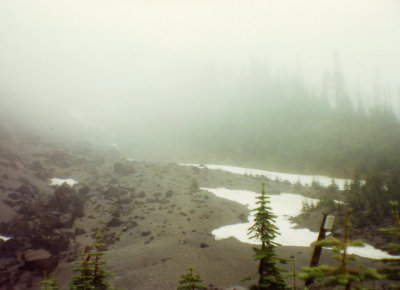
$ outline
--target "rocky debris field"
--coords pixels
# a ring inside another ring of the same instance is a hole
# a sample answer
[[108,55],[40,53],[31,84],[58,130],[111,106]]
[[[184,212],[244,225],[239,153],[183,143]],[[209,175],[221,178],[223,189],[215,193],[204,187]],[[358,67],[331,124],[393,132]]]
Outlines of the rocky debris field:
[[[66,285],[71,278],[74,264],[83,246],[92,242],[95,232],[100,228],[107,246],[107,268],[113,275],[110,280],[117,289],[176,289],[180,275],[192,264],[211,289],[224,289],[233,285],[247,285],[239,282],[243,277],[256,274],[257,266],[252,257],[253,253],[250,245],[241,243],[232,238],[217,242],[210,232],[217,227],[247,220],[248,210],[245,206],[219,198],[198,187],[223,187],[259,191],[261,182],[258,178],[183,166],[172,163],[154,163],[128,160],[115,151],[100,150],[88,143],[61,144],[45,142],[34,137],[12,135],[2,130],[0,142],[0,235],[13,237],[6,241],[0,240],[0,289],[38,289],[43,272],[54,273],[61,285]],[[284,257],[297,256],[298,267],[307,265],[311,252],[310,248],[282,247],[277,250]],[[290,185],[265,180],[268,193],[289,192]],[[51,185],[51,178],[71,178],[79,182],[71,186],[67,184]]]
[[[190,255],[195,252],[200,256],[208,251],[215,242],[210,231],[216,227],[243,219],[248,213],[246,208],[234,203],[216,198],[212,194],[200,191],[198,186],[216,186],[222,181],[205,171],[179,165],[129,161],[114,153],[96,151],[87,144],[75,144],[66,149],[66,145],[46,143],[36,138],[22,137],[3,132],[0,147],[0,234],[12,238],[7,241],[0,240],[0,288],[11,289],[17,285],[25,289],[36,288],[43,272],[55,272],[61,283],[66,283],[72,275],[71,270],[82,246],[91,242],[97,227],[101,230],[108,248],[109,269],[114,273],[113,282],[118,287],[127,289],[131,287],[147,289],[159,286],[150,284],[155,280],[147,277],[156,274],[152,268],[160,268],[160,273],[166,269],[165,287],[175,288],[179,276],[188,264],[196,264],[196,259],[191,260]],[[71,187],[66,183],[59,185],[50,185],[52,178],[71,178],[79,182]],[[236,182],[231,175],[220,173],[227,185]],[[168,265],[175,265],[173,276],[168,269]]]

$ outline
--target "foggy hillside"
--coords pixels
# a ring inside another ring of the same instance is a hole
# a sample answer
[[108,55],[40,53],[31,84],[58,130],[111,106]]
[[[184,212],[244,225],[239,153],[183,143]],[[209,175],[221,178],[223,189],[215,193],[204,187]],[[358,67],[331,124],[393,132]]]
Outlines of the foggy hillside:
[[[136,158],[158,160],[242,163],[293,171],[323,171],[339,175],[352,175],[357,170],[366,172],[384,159],[396,154],[398,122],[390,115],[399,113],[399,59],[400,41],[397,36],[399,3],[395,1],[229,1],[174,1],[166,3],[157,1],[84,1],[41,1],[0,2],[0,79],[0,98],[2,115],[5,120],[55,138],[89,139],[96,143],[117,144]],[[394,128],[385,133],[370,128],[370,123],[389,122]],[[356,150],[373,156],[374,161],[363,166]],[[376,139],[382,140],[390,153],[382,153],[382,148],[371,150]],[[354,124],[350,117],[361,109],[371,116],[371,110],[381,116],[367,117],[356,114]],[[395,164],[382,165],[382,169],[389,170],[399,167]],[[316,156],[323,164],[307,160]],[[332,157],[322,157],[333,151]],[[350,132],[342,132],[345,126]]]
[[[381,263],[370,259],[373,253],[392,258],[396,251],[384,252],[386,245],[398,242],[380,229],[399,235],[400,227],[392,229],[393,216],[399,226],[398,205],[400,198],[400,0],[170,0],[77,0],[0,0],[0,289],[37,289],[43,272],[53,273],[63,286],[80,281],[73,278],[75,263],[85,256],[90,261],[96,233],[103,235],[110,283],[121,289],[176,289],[181,272],[191,263],[201,272],[210,290],[221,290],[236,284],[247,287],[249,283],[238,279],[258,272],[267,256],[273,266],[280,258],[256,251],[256,261],[251,245],[246,242],[248,224],[271,225],[266,232],[274,234],[253,243],[268,241],[275,248],[275,234],[295,233],[287,245],[277,247],[277,253],[292,262],[285,269],[301,271],[309,264],[312,248],[308,243],[316,237],[325,213],[336,216],[328,237],[347,248],[348,239],[363,239],[369,244],[360,250],[367,254],[349,266],[360,271],[371,266],[377,282],[362,284],[367,277],[364,272],[355,278],[360,287],[385,287],[400,280],[399,268],[392,268],[393,273],[386,272]],[[254,214],[255,201],[277,197],[287,194],[276,206],[283,223],[276,227],[264,202],[256,211],[270,216],[260,218]],[[336,266],[330,250],[325,249],[320,263]],[[338,281],[348,289],[352,281],[342,283],[346,271],[343,255]],[[305,244],[298,244],[300,232],[308,234]],[[216,232],[224,231],[223,240],[218,240]],[[235,231],[245,238],[243,242],[235,235]]]

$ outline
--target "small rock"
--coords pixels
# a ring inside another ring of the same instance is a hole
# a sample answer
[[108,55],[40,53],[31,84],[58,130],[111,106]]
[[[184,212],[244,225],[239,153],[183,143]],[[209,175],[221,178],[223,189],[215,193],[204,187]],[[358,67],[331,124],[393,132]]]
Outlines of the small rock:
[[85,230],[80,228],[76,228],[75,231],[75,235],[77,236],[85,234],[87,232]]
[[34,190],[30,187],[26,185],[22,185],[18,190],[23,196],[33,196],[34,194]]
[[248,219],[246,215],[242,213],[242,214],[239,215],[239,220],[244,223],[249,221],[248,220]]
[[173,191],[172,190],[168,190],[165,195],[167,199],[168,198],[169,198],[173,196]]
[[9,198],[13,200],[19,199],[20,196],[16,193],[12,193],[8,195]]
[[118,162],[113,165],[114,171],[118,174],[123,175],[127,175],[135,173],[135,171],[132,165],[123,164],[119,162]]
[[129,224],[129,228],[137,227],[139,224],[136,222],[134,221]]
[[54,259],[48,251],[44,250],[40,249],[42,250],[27,250],[23,255],[25,262],[24,268],[31,271],[35,271],[39,273],[41,273],[44,271],[48,272],[52,272],[57,264],[56,260]]
[[120,219],[116,217],[113,217],[106,225],[109,227],[117,227],[121,225],[122,223]]
[[201,242],[200,245],[201,248],[206,248],[210,246],[207,244],[207,243]]
[[90,188],[87,186],[82,187],[84,188],[79,189],[78,194],[81,196],[85,196],[90,192]]

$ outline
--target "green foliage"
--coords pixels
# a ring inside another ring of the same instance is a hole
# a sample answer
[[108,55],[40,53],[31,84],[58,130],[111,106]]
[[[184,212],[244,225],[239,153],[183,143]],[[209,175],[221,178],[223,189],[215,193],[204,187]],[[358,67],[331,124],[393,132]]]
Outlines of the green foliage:
[[74,271],[79,273],[77,276],[73,277],[70,283],[69,288],[71,290],[89,290],[93,289],[100,290],[110,290],[114,288],[105,281],[110,275],[102,266],[107,262],[101,258],[105,255],[105,252],[100,250],[106,245],[102,241],[103,237],[98,229],[96,236],[95,243],[91,244],[85,248],[80,255],[80,260],[75,263],[79,265],[79,267],[74,268]]
[[265,185],[263,182],[261,195],[257,197],[258,201],[257,202],[258,207],[252,210],[256,212],[254,223],[249,229],[250,238],[255,238],[261,241],[261,248],[253,247],[255,253],[254,258],[259,261],[259,267],[258,271],[259,279],[257,285],[252,285],[249,289],[266,290],[268,289],[273,290],[288,289],[288,286],[281,273],[282,270],[277,267],[278,262],[279,263],[285,262],[285,259],[278,258],[275,252],[275,248],[278,244],[273,239],[279,234],[277,228],[274,224],[274,220],[275,216],[271,213],[271,208],[268,206],[269,202],[265,192]]
[[349,261],[355,261],[355,256],[346,254],[348,246],[362,247],[365,244],[361,241],[350,241],[348,238],[348,232],[350,221],[351,210],[347,210],[344,226],[344,236],[343,241],[336,239],[322,240],[315,243],[317,245],[325,247],[331,247],[334,252],[333,258],[337,259],[341,264],[337,266],[322,265],[314,267],[304,267],[303,269],[304,273],[300,273],[299,277],[305,280],[312,279],[319,281],[325,286],[343,286],[347,289],[355,288],[357,289],[361,289],[361,283],[365,280],[378,280],[384,278],[375,269],[369,268],[365,270],[359,269],[349,269],[348,266]]
[[193,179],[190,187],[190,192],[193,193],[199,191],[199,187],[198,182],[196,179]]
[[190,290],[203,289],[207,289],[207,287],[199,283],[203,282],[202,278],[198,275],[194,273],[194,268],[190,265],[187,269],[187,273],[181,275],[181,279],[179,281],[180,286],[178,286],[177,290]]
[[302,203],[302,213],[305,213],[313,210],[316,209],[316,206],[313,202],[309,202],[306,198]]
[[396,176],[388,176],[385,178],[378,176],[369,176],[363,185],[358,176],[354,178],[346,192],[347,200],[351,207],[353,208],[355,217],[354,222],[357,227],[363,227],[372,225],[381,225],[385,219],[389,219],[391,216],[391,207],[388,201],[392,200],[396,202],[400,200],[400,182]]
[[40,283],[40,290],[55,290],[60,289],[60,288],[57,281],[53,276],[47,277],[46,271],[45,273],[44,271],[44,276],[42,281]]
[[[392,208],[391,212],[393,217],[394,223],[394,227],[390,228],[381,229],[381,231],[385,232],[392,236],[393,242],[387,244],[384,248],[388,249],[393,253],[399,255],[400,251],[400,223],[399,212],[398,208],[399,204],[397,201],[389,201]],[[382,259],[381,261],[390,266],[385,268],[380,269],[380,272],[384,274],[388,279],[395,280],[400,280],[400,257],[392,257],[394,258]]]

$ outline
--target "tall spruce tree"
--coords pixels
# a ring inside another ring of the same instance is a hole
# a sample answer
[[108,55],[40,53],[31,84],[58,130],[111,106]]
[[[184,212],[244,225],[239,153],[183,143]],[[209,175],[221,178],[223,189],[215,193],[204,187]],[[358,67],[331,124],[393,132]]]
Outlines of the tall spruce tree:
[[254,258],[259,261],[258,274],[259,275],[258,284],[250,286],[250,289],[255,290],[273,290],[288,289],[288,285],[282,275],[282,270],[277,267],[277,264],[287,261],[284,259],[278,258],[275,252],[275,248],[278,244],[273,240],[278,234],[278,229],[274,224],[274,219],[276,216],[272,214],[272,209],[268,206],[269,202],[265,192],[265,185],[263,182],[262,187],[261,195],[257,196],[258,201],[255,203],[259,206],[252,211],[256,211],[254,223],[249,229],[248,233],[252,239],[258,239],[261,243],[261,248],[253,247],[255,253]]
[[[392,207],[392,214],[394,221],[394,226],[391,228],[380,229],[392,236],[393,240],[391,243],[388,244],[383,247],[389,250],[396,255],[400,255],[400,223],[399,212],[398,207],[399,205],[397,201],[391,201],[390,204]],[[397,257],[382,259],[382,262],[390,266],[378,270],[382,273],[389,279],[399,281],[400,279],[400,260],[399,256],[395,256]],[[391,285],[391,289],[400,289],[399,285]]]
[[106,254],[102,250],[105,245],[102,241],[103,237],[98,229],[96,236],[96,239],[94,243],[89,245],[85,248],[83,250],[80,256],[80,260],[76,263],[80,266],[73,270],[80,273],[77,276],[73,277],[69,287],[70,290],[89,290],[93,289],[100,290],[111,290],[114,288],[110,284],[106,282],[106,278],[111,275],[102,267],[107,262],[101,258]]

